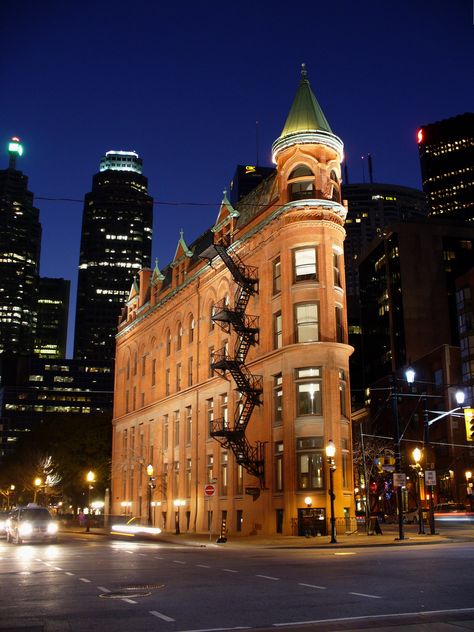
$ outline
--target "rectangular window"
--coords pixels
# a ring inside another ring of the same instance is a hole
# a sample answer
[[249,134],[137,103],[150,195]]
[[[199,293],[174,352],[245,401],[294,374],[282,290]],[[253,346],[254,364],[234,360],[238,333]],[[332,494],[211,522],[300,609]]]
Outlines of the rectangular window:
[[322,391],[321,368],[315,367],[313,368],[297,369],[295,378],[297,394],[297,415],[322,415]]
[[165,373],[165,394],[166,396],[170,395],[170,369],[168,368]]
[[178,393],[181,389],[181,363],[178,363],[176,366],[176,390]]
[[295,324],[296,342],[302,343],[319,341],[318,303],[304,303],[295,306]]
[[274,404],[273,419],[275,425],[280,425],[282,422],[283,398],[282,375],[281,373],[274,376],[273,400]]
[[317,280],[317,269],[316,248],[311,247],[309,248],[303,248],[294,251],[294,278],[295,282],[311,280]]
[[297,486],[299,490],[313,490],[322,489],[324,485],[324,470],[323,441],[323,437],[306,437],[297,439]]
[[223,393],[220,397],[220,412],[223,422],[223,426],[224,428],[228,428],[228,395]]
[[192,462],[191,458],[187,458],[186,461],[185,484],[185,490],[186,498],[190,498],[191,496],[192,482]]
[[152,369],[151,382],[152,386],[155,386],[156,384],[156,361],[155,357],[152,361]]
[[132,410],[135,410],[136,408],[136,386],[133,387],[132,398]]
[[123,433],[122,442],[123,454],[126,458],[127,455],[128,447],[128,430],[126,429],[124,429]]
[[143,356],[142,359],[142,376],[144,376],[146,372],[146,356]]
[[342,483],[344,488],[349,488],[349,456],[348,452],[342,452],[341,454],[342,468]]
[[283,442],[281,441],[275,443],[274,453],[275,465],[275,477],[274,488],[275,492],[279,492],[283,490]]
[[207,483],[209,484],[213,483],[214,479],[214,458],[212,454],[208,454],[207,457]]
[[179,410],[175,410],[177,411],[174,411],[174,446],[178,448],[180,441],[180,414]]
[[237,464],[236,471],[236,490],[235,490],[237,495],[242,495],[243,493],[243,467],[241,464]]
[[279,257],[273,261],[273,295],[278,294],[281,290],[281,266],[280,257]]
[[169,430],[168,415],[164,415],[163,418],[163,449],[166,450],[168,449],[169,434]]
[[186,443],[187,445],[191,444],[192,440],[192,407],[188,405],[185,409],[185,413],[186,417],[185,416],[186,430]]
[[220,494],[223,496],[227,496],[228,492],[228,452],[222,452],[221,455],[220,481]]
[[173,465],[174,465],[173,470],[173,488],[172,492],[175,497],[175,498],[179,497],[179,473],[180,465],[179,461],[175,461]]
[[344,370],[340,369],[339,372],[339,386],[340,402],[340,406],[341,416],[347,417],[347,406],[346,387],[345,374]]
[[342,287],[341,282],[341,256],[333,250],[333,268],[334,286],[340,288]]
[[214,412],[214,403],[212,398],[211,398],[207,400],[207,421],[208,431],[208,435],[209,437],[212,430],[213,430]]
[[193,360],[192,356],[188,358],[188,386],[192,386],[193,384]]
[[129,411],[129,392],[130,391],[126,390],[125,395],[125,412],[128,413]]
[[209,378],[213,377],[214,373],[212,366],[212,365],[214,361],[214,346],[210,346],[208,352],[208,376]]
[[343,312],[342,307],[336,305],[335,310],[336,333],[336,341],[342,343],[344,342],[343,321]]
[[274,314],[273,321],[273,348],[278,349],[282,347],[282,317],[281,312],[277,312],[279,313]]

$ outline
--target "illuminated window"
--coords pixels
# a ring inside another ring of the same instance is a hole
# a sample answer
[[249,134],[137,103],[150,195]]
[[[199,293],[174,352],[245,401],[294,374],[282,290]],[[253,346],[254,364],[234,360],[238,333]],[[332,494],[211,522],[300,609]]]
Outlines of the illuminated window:
[[295,282],[311,280],[317,280],[317,267],[316,248],[312,247],[310,248],[303,248],[294,251],[294,278]]
[[193,316],[191,315],[189,319],[189,332],[188,336],[189,340],[189,343],[192,343],[194,339],[194,335],[195,323]]
[[277,312],[279,313],[274,314],[273,321],[273,348],[278,349],[282,347],[282,317],[281,312]]
[[278,294],[281,290],[281,266],[280,257],[279,257],[273,261],[273,294]]
[[296,343],[314,342],[319,340],[318,303],[305,303],[301,304],[295,305],[295,327]]
[[321,367],[312,367],[310,368],[297,369],[295,373],[296,390],[297,394],[296,411],[298,416],[311,415],[322,415],[322,392]]
[[221,455],[220,479],[220,494],[223,496],[227,496],[228,492],[228,452],[222,452]]
[[283,384],[282,375],[281,373],[274,376],[273,381],[274,381],[273,388],[273,420],[275,425],[281,425],[283,418],[282,411],[283,413]]
[[324,470],[323,441],[323,437],[307,437],[303,438],[298,438],[296,443],[297,461],[297,486],[299,490],[311,490],[322,489],[324,485]]
[[178,323],[177,330],[177,340],[176,347],[178,351],[181,350],[182,346],[182,341],[183,331],[181,323]]
[[278,441],[280,442],[275,442],[274,449],[274,466],[275,476],[274,487],[274,491],[279,492],[283,490],[283,441]]

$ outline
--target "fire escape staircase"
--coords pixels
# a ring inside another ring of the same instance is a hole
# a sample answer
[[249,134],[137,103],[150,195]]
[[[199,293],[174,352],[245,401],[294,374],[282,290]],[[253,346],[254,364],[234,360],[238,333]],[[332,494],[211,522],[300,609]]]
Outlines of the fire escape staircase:
[[262,403],[263,382],[262,377],[251,374],[245,363],[250,347],[258,344],[258,317],[245,314],[250,297],[258,292],[257,268],[245,265],[235,253],[230,255],[224,242],[211,245],[206,253],[206,257],[219,256],[230,271],[237,285],[233,309],[223,301],[215,305],[212,320],[220,326],[222,330],[230,334],[233,329],[237,336],[233,355],[229,355],[226,347],[215,352],[211,368],[223,376],[228,372],[232,375],[241,398],[237,406],[232,424],[222,418],[213,421],[210,434],[225,448],[232,450],[238,463],[242,465],[247,471],[259,479],[260,487],[264,488],[264,442],[258,442],[254,447],[248,441],[245,432],[254,408]]

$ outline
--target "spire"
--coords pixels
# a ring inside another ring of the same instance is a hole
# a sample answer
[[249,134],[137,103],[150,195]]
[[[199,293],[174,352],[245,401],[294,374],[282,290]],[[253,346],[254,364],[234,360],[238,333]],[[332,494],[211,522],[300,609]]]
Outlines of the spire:
[[158,264],[158,258],[156,258],[155,261],[155,267],[153,271],[151,279],[151,283],[152,285],[156,285],[159,281],[164,281],[165,277],[160,270]]
[[293,133],[309,131],[318,131],[320,130],[332,133],[330,126],[312,90],[308,78],[308,74],[304,62],[301,68],[301,79],[300,83],[280,138]]

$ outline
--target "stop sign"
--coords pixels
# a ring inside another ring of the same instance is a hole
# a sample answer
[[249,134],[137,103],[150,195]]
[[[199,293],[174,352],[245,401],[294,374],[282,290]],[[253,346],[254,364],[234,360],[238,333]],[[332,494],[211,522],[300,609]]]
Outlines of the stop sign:
[[215,493],[215,486],[211,484],[209,484],[205,486],[204,491],[205,496],[209,497],[214,495]]

